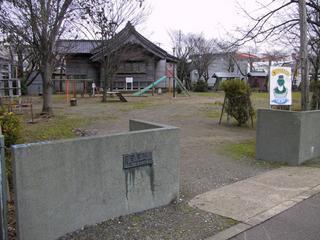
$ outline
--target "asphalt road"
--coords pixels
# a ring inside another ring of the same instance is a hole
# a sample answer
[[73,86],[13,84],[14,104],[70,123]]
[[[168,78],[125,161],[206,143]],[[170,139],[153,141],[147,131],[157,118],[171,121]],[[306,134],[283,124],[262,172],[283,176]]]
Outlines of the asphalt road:
[[256,226],[230,239],[233,240],[320,240],[320,194],[316,195],[298,204],[284,212],[259,225]]

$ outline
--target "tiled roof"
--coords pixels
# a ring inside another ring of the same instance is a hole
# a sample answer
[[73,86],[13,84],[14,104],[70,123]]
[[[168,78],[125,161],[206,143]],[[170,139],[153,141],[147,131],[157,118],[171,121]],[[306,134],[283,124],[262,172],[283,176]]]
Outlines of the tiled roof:
[[57,44],[58,51],[61,53],[74,54],[90,54],[92,50],[96,48],[99,45],[100,41],[98,40],[59,40]]
[[245,53],[237,52],[235,57],[237,60],[250,59],[254,60],[258,60],[261,59],[257,56],[253,54],[249,53]]
[[[128,22],[124,29],[123,29],[112,38],[108,43],[108,47],[112,49],[112,51],[116,51],[123,46],[128,43],[141,45],[143,47],[148,51],[157,56],[161,58],[166,59],[170,61],[177,61],[177,58],[171,55],[161,48],[155,44],[150,41],[139,33],[135,29],[130,22]],[[92,51],[93,55],[92,60],[95,61],[99,60],[102,56],[103,55],[101,46],[98,46],[97,48]],[[133,36],[135,37],[134,41],[131,37]]]
[[268,73],[264,71],[251,71],[253,72],[249,72],[248,75],[248,76],[257,77],[267,77],[268,75]]
[[212,77],[217,78],[234,78],[239,77],[233,73],[229,72],[214,72],[214,75],[213,73]]
[[[115,35],[115,37],[108,42],[108,47],[112,49],[112,51],[117,51],[121,47],[128,43],[140,45],[148,51],[162,59],[166,59],[170,61],[177,61],[177,58],[171,55],[164,50],[153,43],[136,31],[134,27],[129,23],[128,23],[125,28]],[[99,61],[103,54],[102,47],[99,40],[60,40],[57,44],[57,48],[60,53],[67,54],[92,54],[91,61]],[[132,36],[136,39],[132,42]]]

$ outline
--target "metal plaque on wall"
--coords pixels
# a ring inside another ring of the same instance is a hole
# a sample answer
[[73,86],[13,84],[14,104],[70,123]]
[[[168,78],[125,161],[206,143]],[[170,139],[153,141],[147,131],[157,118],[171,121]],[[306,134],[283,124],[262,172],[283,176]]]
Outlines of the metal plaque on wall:
[[123,169],[127,169],[139,167],[143,166],[152,165],[153,163],[153,161],[152,152],[141,152],[137,153],[127,154],[123,155]]

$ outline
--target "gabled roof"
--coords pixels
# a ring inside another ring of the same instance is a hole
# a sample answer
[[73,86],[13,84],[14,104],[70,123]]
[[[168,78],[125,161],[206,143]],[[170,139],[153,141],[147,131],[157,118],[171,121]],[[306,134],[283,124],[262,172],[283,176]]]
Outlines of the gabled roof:
[[235,74],[230,72],[213,72],[215,73],[211,76],[214,78],[236,78],[239,77]]
[[252,71],[248,73],[248,76],[255,77],[267,77],[268,75],[268,73],[264,71]]
[[[125,27],[110,40],[109,40],[107,44],[108,48],[112,49],[112,51],[116,51],[127,44],[136,44],[141,46],[148,51],[158,57],[162,59],[166,59],[170,61],[176,62],[177,58],[172,55],[171,55],[164,50],[153,43],[143,36],[138,32],[136,30],[129,21]],[[101,45],[92,50],[93,57],[92,55],[91,60],[96,61],[97,61],[103,57],[103,46]]]
[[259,57],[253,54],[249,53],[244,53],[238,52],[235,54],[235,58],[238,60],[242,60],[249,59],[254,60],[256,61],[260,59]]

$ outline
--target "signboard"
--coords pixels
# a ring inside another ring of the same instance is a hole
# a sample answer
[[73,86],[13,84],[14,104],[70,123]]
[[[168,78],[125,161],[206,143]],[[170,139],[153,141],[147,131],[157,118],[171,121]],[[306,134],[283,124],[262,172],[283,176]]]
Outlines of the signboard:
[[167,63],[166,68],[166,76],[169,78],[173,78],[174,76],[174,65],[171,63]]
[[126,83],[133,83],[133,77],[126,77]]
[[127,169],[134,168],[142,166],[151,165],[153,164],[152,152],[139,152],[141,153],[137,153],[127,154],[123,155],[123,169]]
[[291,68],[289,67],[271,67],[270,70],[270,105],[291,105],[292,103],[292,93],[291,72]]

